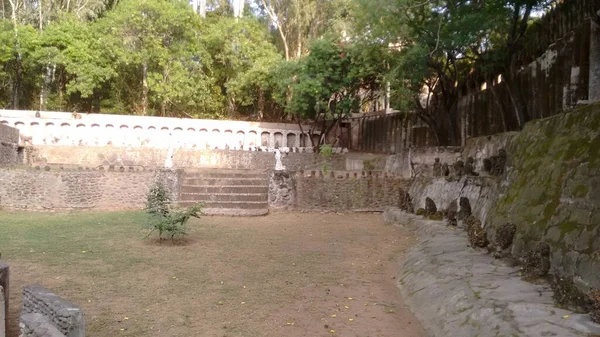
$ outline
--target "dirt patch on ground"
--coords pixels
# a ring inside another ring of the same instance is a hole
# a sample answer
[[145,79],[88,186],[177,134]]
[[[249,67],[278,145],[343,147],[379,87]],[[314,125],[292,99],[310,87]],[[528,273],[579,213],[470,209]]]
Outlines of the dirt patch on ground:
[[[27,284],[38,283],[82,306],[85,312],[88,336],[224,336],[392,336],[405,337],[426,335],[417,321],[404,307],[395,285],[397,260],[415,239],[403,229],[384,224],[381,214],[344,214],[276,213],[266,217],[248,218],[209,217],[192,220],[190,235],[184,244],[157,244],[139,239],[144,236],[139,230],[140,213],[126,213],[103,221],[103,212],[83,222],[77,222],[77,213],[59,222],[62,230],[54,231],[43,226],[45,214],[34,221],[27,215],[29,230],[18,227],[18,214],[12,214],[7,228],[12,237],[8,241],[0,239],[4,257],[11,266],[11,301],[9,337],[16,337],[21,288]],[[36,226],[42,226],[44,235],[36,232]],[[70,221],[74,230],[65,233]]]

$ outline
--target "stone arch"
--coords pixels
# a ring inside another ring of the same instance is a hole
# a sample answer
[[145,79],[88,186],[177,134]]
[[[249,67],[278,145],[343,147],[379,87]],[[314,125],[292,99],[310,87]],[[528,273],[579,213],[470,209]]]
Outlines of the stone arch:
[[5,124],[6,126],[9,122],[5,120],[2,120],[1,122],[0,120],[0,124]]
[[[316,134],[313,134],[311,138],[312,140],[312,146],[317,146],[319,144],[320,136],[321,135],[314,133]],[[311,145],[306,145],[309,146]]]
[[264,146],[269,147],[270,145],[269,143],[270,133],[265,131],[261,133],[261,146]]
[[286,137],[287,137],[287,147],[296,147],[296,137],[297,137],[295,133],[288,133]]
[[121,125],[120,128],[121,129],[129,129],[129,126],[125,125]]
[[304,133],[300,134],[300,142],[299,147],[308,147],[310,145],[308,139],[309,139],[308,134]]
[[223,134],[223,143],[225,148],[233,148],[235,144],[235,142],[233,139],[233,134],[232,130],[225,130]]
[[219,129],[214,129],[211,131],[210,144],[211,148],[214,149],[219,149],[223,147],[222,143],[221,142],[221,133]]
[[199,137],[200,141],[199,144],[199,148],[204,149],[208,148],[209,147],[208,138],[208,130],[205,128],[203,128],[199,130]]
[[286,144],[284,144],[283,134],[280,132],[275,132],[274,135],[274,143],[273,147],[276,148],[282,147]]
[[235,145],[237,149],[244,149],[246,144],[245,133],[245,132],[241,130],[236,132],[236,141]]

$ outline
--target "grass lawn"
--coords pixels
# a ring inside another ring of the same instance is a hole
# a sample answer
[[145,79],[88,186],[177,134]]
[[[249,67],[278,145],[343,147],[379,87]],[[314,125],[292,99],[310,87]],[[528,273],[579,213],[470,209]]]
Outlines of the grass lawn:
[[17,337],[22,287],[28,284],[41,284],[82,307],[86,314],[87,336],[324,336],[425,336],[420,325],[402,305],[395,286],[397,259],[415,239],[401,228],[384,224],[380,214],[344,214],[276,213],[265,217],[249,218],[207,217],[190,220],[190,234],[183,242],[158,244],[154,239],[142,239],[146,233],[142,228],[146,215],[140,212],[124,212],[30,213],[1,211],[0,216],[0,253],[11,269],[11,300],[9,337]]

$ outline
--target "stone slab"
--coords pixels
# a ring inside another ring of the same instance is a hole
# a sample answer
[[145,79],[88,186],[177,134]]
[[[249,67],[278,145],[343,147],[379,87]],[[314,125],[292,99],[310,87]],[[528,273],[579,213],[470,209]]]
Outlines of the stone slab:
[[418,234],[418,242],[406,255],[401,265],[397,284],[406,303],[428,332],[435,337],[457,336],[466,337],[518,336],[533,337],[551,336],[570,337],[586,337],[600,334],[600,325],[593,323],[588,314],[577,314],[553,306],[552,293],[549,285],[536,285],[521,280],[518,269],[479,251],[469,248],[467,236],[463,230],[445,226],[443,222],[426,220],[410,214],[406,214],[396,208],[387,208],[384,214],[384,220],[416,230]]
[[21,337],[65,337],[44,315],[36,313],[31,313],[22,315],[20,321]]
[[47,318],[61,333],[67,337],[85,337],[85,324],[83,310],[76,305],[62,298],[43,287],[39,285],[28,285],[23,290],[23,308],[22,315],[33,313],[41,314]]

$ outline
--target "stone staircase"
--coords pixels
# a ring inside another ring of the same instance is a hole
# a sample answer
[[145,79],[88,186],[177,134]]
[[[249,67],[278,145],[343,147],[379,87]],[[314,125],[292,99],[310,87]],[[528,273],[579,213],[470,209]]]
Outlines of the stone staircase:
[[262,171],[219,169],[190,170],[186,169],[184,178],[181,186],[179,206],[191,206],[199,202],[204,202],[203,212],[208,215],[251,216],[267,215],[268,211],[268,185],[267,174]]

